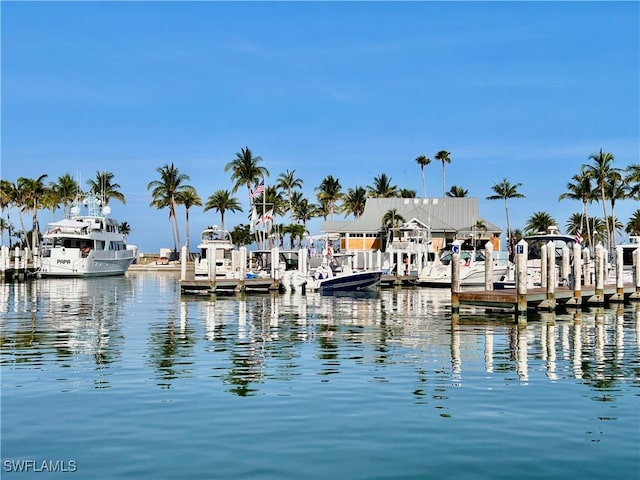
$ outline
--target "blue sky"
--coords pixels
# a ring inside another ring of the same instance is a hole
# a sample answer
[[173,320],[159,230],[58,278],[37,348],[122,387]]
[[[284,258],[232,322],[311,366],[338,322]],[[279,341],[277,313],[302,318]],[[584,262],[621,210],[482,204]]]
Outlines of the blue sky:
[[[640,3],[634,2],[143,2],[0,2],[2,27],[2,83],[1,178],[13,180],[47,174],[50,182],[67,172],[80,178],[83,185],[100,169],[112,172],[126,197],[126,205],[112,202],[113,217],[132,225],[130,240],[147,253],[173,246],[167,211],[150,208],[149,182],[158,178],[156,168],[172,162],[185,174],[204,200],[215,191],[233,187],[225,166],[246,145],[270,172],[267,184],[293,168],[304,181],[303,194],[315,202],[315,188],[327,174],[339,178],[344,189],[373,184],[373,177],[385,172],[396,186],[423,192],[417,157],[423,154],[431,158],[441,149],[451,152],[452,163],[446,166],[446,186],[460,185],[479,198],[481,216],[505,229],[504,207],[501,201],[486,201],[493,184],[507,177],[527,198],[509,201],[512,227],[521,229],[533,212],[547,211],[557,219],[563,231],[568,216],[582,208],[579,202],[557,200],[574,173],[600,148],[615,155],[615,166],[623,168],[640,160]],[[191,243],[205,226],[220,223],[219,214],[191,208]],[[442,196],[442,166],[435,161],[426,168],[428,196]],[[638,204],[629,200],[616,203],[616,214],[625,222]],[[246,214],[226,214],[226,227],[247,222]],[[236,193],[248,213],[246,189]],[[603,214],[600,204],[590,205],[591,215]],[[320,233],[318,220],[310,223],[311,234]],[[40,213],[41,223],[52,220],[49,212]],[[184,230],[184,210],[178,218]]]

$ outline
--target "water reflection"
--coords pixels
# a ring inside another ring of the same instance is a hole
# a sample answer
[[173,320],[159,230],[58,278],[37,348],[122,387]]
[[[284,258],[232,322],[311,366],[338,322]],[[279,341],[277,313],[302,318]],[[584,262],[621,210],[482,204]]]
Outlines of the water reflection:
[[[0,310],[3,319],[0,325],[0,343],[2,347],[2,365],[11,364],[18,368],[33,368],[44,369],[53,361],[70,370],[69,379],[75,370],[88,368],[96,372],[94,383],[96,388],[109,387],[108,376],[109,365],[118,362],[123,348],[121,331],[123,305],[132,300],[134,289],[127,277],[104,279],[55,279],[9,284],[0,284]],[[68,380],[63,374],[59,380]]]
[[534,378],[552,382],[576,380],[596,390],[599,399],[618,382],[635,382],[639,350],[640,308],[639,304],[611,309],[600,308],[570,313],[540,313],[525,323],[514,323],[511,317],[477,312],[450,319],[447,291],[424,289],[394,289],[363,296],[278,293],[237,297],[180,297],[176,279],[141,275],[104,279],[44,280],[28,283],[0,284],[0,336],[3,368],[51,368],[52,363],[79,372],[100,371],[92,377],[96,388],[109,387],[109,375],[130,364],[130,358],[142,358],[142,366],[159,388],[173,388],[180,380],[208,378],[222,385],[225,390],[239,396],[256,395],[275,382],[291,382],[301,377],[327,383],[352,374],[376,382],[392,382],[399,366],[414,370],[415,380],[411,394],[418,403],[426,400],[427,385],[431,385],[433,400],[446,401],[447,391],[471,381],[479,370],[493,377],[497,376],[526,385]]

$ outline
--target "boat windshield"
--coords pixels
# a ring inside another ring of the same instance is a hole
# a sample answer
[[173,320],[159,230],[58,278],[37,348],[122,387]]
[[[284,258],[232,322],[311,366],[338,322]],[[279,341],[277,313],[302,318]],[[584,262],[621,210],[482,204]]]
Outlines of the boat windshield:
[[575,240],[567,238],[540,238],[528,240],[528,260],[537,260],[542,258],[542,248],[550,242],[552,240],[555,246],[555,258],[562,258],[562,251],[565,245],[569,248],[571,254]]
[[[478,250],[479,251],[464,251],[460,252],[460,256],[461,260],[465,263],[469,263],[473,258],[475,262],[481,261],[485,261],[485,256],[483,252]],[[452,258],[453,253],[449,250],[445,250],[447,251],[443,251],[440,257],[440,263],[444,265],[450,265]]]

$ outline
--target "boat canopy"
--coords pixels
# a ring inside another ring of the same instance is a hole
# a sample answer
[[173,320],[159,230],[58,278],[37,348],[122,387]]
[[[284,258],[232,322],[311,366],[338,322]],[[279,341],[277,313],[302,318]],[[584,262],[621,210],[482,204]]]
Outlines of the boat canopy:
[[85,223],[78,221],[70,219],[62,219],[62,220],[54,222],[48,224],[51,230],[60,229],[66,229],[64,230],[73,229],[80,229],[86,227]]

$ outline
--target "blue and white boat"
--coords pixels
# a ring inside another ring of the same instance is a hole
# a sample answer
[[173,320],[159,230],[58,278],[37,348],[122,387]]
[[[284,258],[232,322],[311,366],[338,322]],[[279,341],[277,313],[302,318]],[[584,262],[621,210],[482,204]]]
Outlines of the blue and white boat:
[[370,270],[354,271],[351,266],[350,261],[351,255],[338,255],[331,255],[327,261],[310,271],[310,275],[307,280],[306,289],[312,291],[318,291],[322,293],[336,292],[359,291],[372,289],[376,289],[380,284],[382,276],[382,270]]

